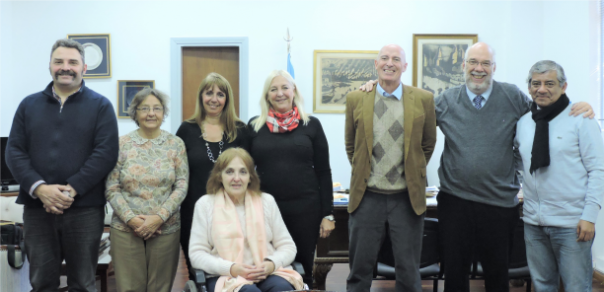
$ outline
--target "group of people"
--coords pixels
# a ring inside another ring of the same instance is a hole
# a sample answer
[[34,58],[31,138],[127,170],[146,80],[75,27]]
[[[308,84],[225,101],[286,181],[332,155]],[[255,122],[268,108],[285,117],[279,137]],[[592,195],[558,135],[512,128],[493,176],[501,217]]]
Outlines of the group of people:
[[520,185],[516,171],[523,172],[523,214],[527,259],[535,291],[557,291],[561,277],[566,291],[591,291],[593,270],[591,252],[597,215],[601,208],[604,191],[604,147],[599,127],[593,116],[591,106],[584,102],[571,105],[566,93],[567,83],[563,68],[552,60],[539,61],[529,69],[527,81],[532,102],[517,86],[492,80],[496,69],[495,51],[486,43],[476,43],[467,50],[463,64],[465,84],[448,89],[435,98],[430,92],[402,84],[400,78],[407,66],[404,49],[396,45],[389,45],[382,48],[375,62],[379,80],[369,82],[359,91],[347,95],[346,122],[346,149],[352,168],[349,210],[350,214],[350,273],[347,280],[347,291],[370,291],[372,271],[387,226],[395,255],[396,291],[421,291],[419,266],[423,220],[426,204],[424,192],[427,164],[434,149],[437,125],[446,137],[439,167],[440,191],[437,198],[438,204],[439,235],[443,248],[442,268],[444,269],[445,291],[469,291],[470,267],[476,253],[484,270],[486,291],[509,291],[508,267],[513,235],[519,219],[518,200]]
[[[64,259],[67,266],[67,281],[70,291],[95,291],[95,276],[107,200],[114,209],[110,232],[112,258],[118,291],[171,291],[182,246],[190,273],[199,268],[210,274],[210,291],[281,291],[302,289],[305,282],[311,284],[314,252],[318,237],[327,237],[334,229],[332,182],[327,140],[319,120],[305,113],[303,100],[293,79],[286,71],[274,71],[267,77],[260,102],[263,111],[247,125],[236,116],[232,87],[223,76],[211,72],[199,85],[195,114],[182,124],[175,135],[160,128],[169,113],[168,96],[157,89],[143,89],[135,95],[127,112],[139,128],[118,138],[117,122],[113,107],[107,99],[86,86],[82,78],[86,70],[84,48],[76,41],[61,39],[51,49],[50,72],[53,80],[44,91],[30,95],[21,102],[13,121],[6,153],[8,165],[20,184],[18,203],[24,204],[25,244],[30,264],[30,281],[34,291],[55,291],[59,285],[59,270]],[[307,272],[304,278],[289,266],[294,260],[300,262]]]
[[[111,252],[118,291],[170,291],[176,274],[180,246],[183,250],[190,273],[199,268],[209,274],[209,291],[282,291],[299,289],[312,282],[313,257],[318,237],[327,237],[334,229],[332,182],[327,138],[318,119],[305,112],[302,97],[292,77],[286,71],[273,71],[266,79],[260,99],[261,114],[245,124],[236,115],[233,92],[226,78],[211,72],[199,85],[195,113],[173,134],[159,128],[169,112],[167,95],[156,89],[142,89],[133,99],[127,112],[139,128],[119,138],[112,103],[86,86],[81,77],[86,71],[84,50],[78,42],[59,39],[52,48],[49,68],[53,80],[44,91],[25,97],[15,115],[6,152],[8,165],[21,186],[17,202],[24,205],[25,245],[30,263],[30,279],[34,291],[56,290],[61,263],[65,259],[70,291],[95,291],[95,275],[106,200],[114,209],[111,225]],[[376,259],[386,232],[390,233],[395,261],[396,291],[422,291],[419,267],[425,210],[426,167],[436,144],[436,126],[440,127],[446,139],[438,173],[441,185],[438,208],[446,291],[468,291],[470,266],[475,252],[484,266],[486,291],[508,291],[508,265],[513,233],[519,219],[517,194],[521,186],[515,171],[524,172],[524,219],[528,262],[536,291],[551,291],[562,277],[567,292],[591,290],[591,250],[604,187],[604,146],[596,121],[577,116],[594,117],[589,103],[571,104],[565,93],[567,83],[562,66],[552,61],[540,61],[530,69],[527,81],[532,102],[517,86],[492,80],[496,67],[494,49],[482,42],[468,48],[463,65],[466,84],[446,90],[435,98],[432,93],[401,83],[401,74],[408,69],[404,50],[396,44],[382,47],[374,64],[379,78],[346,95],[345,147],[352,169],[349,206],[350,273],[347,279],[347,291],[369,291]],[[306,270],[304,279],[289,266],[296,259]]]

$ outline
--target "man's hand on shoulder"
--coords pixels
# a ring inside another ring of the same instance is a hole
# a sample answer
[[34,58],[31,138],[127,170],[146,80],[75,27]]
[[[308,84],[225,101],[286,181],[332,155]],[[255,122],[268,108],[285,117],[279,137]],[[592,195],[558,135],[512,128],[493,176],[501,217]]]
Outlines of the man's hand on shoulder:
[[572,116],[577,116],[584,113],[583,117],[593,119],[595,116],[595,114],[592,107],[589,103],[585,102],[576,102],[578,103],[574,103],[571,107],[571,112],[568,114]]
[[70,207],[74,200],[73,198],[63,192],[69,192],[72,188],[62,185],[55,184],[53,185],[42,184],[35,189],[34,195],[41,200],[47,212],[54,214],[62,214],[64,210]]
[[359,90],[363,92],[368,92],[372,91],[374,86],[377,82],[377,80],[371,80],[369,81],[363,85],[359,87]]

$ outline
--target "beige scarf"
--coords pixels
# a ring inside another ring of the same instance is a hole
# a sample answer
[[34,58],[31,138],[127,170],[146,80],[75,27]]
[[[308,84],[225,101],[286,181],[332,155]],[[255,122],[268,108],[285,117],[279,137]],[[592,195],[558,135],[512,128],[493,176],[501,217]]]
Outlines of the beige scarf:
[[[248,191],[245,195],[245,209],[246,233],[244,236],[235,206],[233,202],[223,189],[215,195],[211,236],[221,258],[239,264],[243,264],[244,246],[245,237],[247,238],[255,266],[261,265],[267,254],[267,245],[262,198],[258,195],[251,195]],[[237,292],[244,285],[254,283],[240,276],[235,278],[228,276],[221,276],[218,280],[215,287],[215,291],[226,292]],[[293,270],[279,267],[272,274],[283,278],[293,285],[296,290],[303,289],[304,284],[299,273]]]

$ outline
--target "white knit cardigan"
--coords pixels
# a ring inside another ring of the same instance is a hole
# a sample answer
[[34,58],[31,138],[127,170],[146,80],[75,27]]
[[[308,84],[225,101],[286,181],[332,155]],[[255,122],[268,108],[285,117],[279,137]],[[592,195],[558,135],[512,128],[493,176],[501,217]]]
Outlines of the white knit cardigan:
[[[192,267],[197,269],[201,269],[212,276],[231,276],[230,269],[234,262],[228,261],[220,258],[211,236],[212,221],[215,195],[204,195],[196,202],[189,245],[189,256]],[[296,247],[284,223],[277,205],[274,199],[270,194],[262,193],[262,197],[267,244],[267,259],[271,260],[275,265],[275,269],[280,267],[289,268],[295,257],[296,253]],[[246,241],[244,253],[244,264],[254,265],[249,246]],[[245,218],[239,220],[245,223]],[[241,227],[245,230],[245,224]]]

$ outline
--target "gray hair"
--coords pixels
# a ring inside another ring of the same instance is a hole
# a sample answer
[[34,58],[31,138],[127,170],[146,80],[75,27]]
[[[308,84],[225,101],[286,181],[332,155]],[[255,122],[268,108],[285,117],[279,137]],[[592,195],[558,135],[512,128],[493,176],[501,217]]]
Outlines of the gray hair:
[[82,59],[82,63],[85,64],[85,53],[84,48],[81,44],[76,41],[69,39],[60,39],[55,42],[55,43],[52,48],[51,53],[51,58],[52,60],[52,55],[57,48],[62,47],[69,48],[73,48],[77,50],[80,54]]
[[557,78],[559,82],[559,87],[563,87],[567,80],[565,75],[564,70],[560,65],[553,61],[549,60],[541,60],[534,64],[529,71],[527,79],[527,83],[530,85],[532,81],[532,75],[536,73],[538,74],[542,74],[549,71],[555,70],[557,74]]
[[164,118],[168,116],[169,110],[167,104],[169,101],[169,97],[164,93],[156,89],[151,88],[147,87],[135,94],[132,100],[128,109],[128,113],[132,120],[134,120],[138,127],[139,124],[137,120],[137,108],[149,95],[153,95],[157,98],[164,109]]

